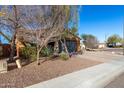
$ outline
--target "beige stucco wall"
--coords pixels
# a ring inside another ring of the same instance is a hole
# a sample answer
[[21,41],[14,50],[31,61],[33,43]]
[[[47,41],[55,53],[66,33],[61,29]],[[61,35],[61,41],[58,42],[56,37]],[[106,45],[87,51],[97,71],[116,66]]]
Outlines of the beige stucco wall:
[[97,48],[102,49],[100,48],[105,48],[105,45],[104,44],[101,44],[97,46],[99,47]]

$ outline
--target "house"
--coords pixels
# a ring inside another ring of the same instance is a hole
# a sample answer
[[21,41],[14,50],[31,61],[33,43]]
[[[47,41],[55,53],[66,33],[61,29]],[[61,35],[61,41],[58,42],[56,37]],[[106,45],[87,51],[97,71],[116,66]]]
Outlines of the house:
[[[75,52],[80,52],[81,51],[80,42],[80,38],[79,37],[75,35],[70,32],[68,32],[68,34],[65,38],[65,40],[68,52],[70,53]],[[57,51],[59,53],[63,51],[63,43],[62,45],[61,41],[64,42],[64,40],[60,38],[58,37],[54,37],[49,41],[48,45],[53,44],[54,50],[55,51]],[[58,40],[54,40],[54,38],[59,38]]]
[[105,48],[106,46],[106,44],[104,43],[98,43],[98,48],[101,49]]
[[[25,43],[31,43],[29,44],[34,43],[35,45],[35,33],[31,34],[29,30],[20,29],[17,34],[18,39],[17,37],[16,42],[16,46],[17,52],[16,50],[16,55],[19,55],[19,48],[21,48],[25,47]],[[69,53],[74,52],[79,52],[81,51],[80,42],[81,39],[77,36],[73,34],[69,31],[66,33],[68,33],[65,38],[65,42],[66,42],[67,49]],[[61,36],[59,35],[55,35],[57,36],[53,36],[48,42],[47,46],[50,48],[52,48],[53,51],[57,53],[61,53],[59,52],[63,51],[63,46],[62,42],[64,42],[64,39],[59,37]],[[3,51],[1,52],[0,52],[0,56],[2,56],[9,57],[10,55],[10,53],[11,49],[10,44],[0,44],[0,51]],[[5,37],[8,41],[8,38],[2,33]],[[63,34],[62,32],[61,34]],[[30,38],[31,37],[33,38]]]
[[[69,53],[74,52],[79,52],[81,50],[80,45],[80,38],[77,36],[73,34],[69,31],[66,33],[68,33],[65,38],[67,48]],[[53,51],[59,53],[63,50],[63,46],[62,42],[64,42],[64,39],[62,38],[60,38],[60,34],[58,35],[56,35],[51,38],[48,42],[47,46],[49,47],[47,48],[52,48]],[[17,34],[17,35],[20,40],[18,41],[23,42],[21,41],[29,43],[34,43],[35,45],[35,33],[31,33],[31,31],[29,30],[25,31],[27,30],[20,29]],[[62,32],[61,34],[63,34]],[[33,38],[30,38],[31,37]]]
[[107,46],[110,47],[122,47],[123,45],[123,44],[118,42],[116,43],[107,43]]

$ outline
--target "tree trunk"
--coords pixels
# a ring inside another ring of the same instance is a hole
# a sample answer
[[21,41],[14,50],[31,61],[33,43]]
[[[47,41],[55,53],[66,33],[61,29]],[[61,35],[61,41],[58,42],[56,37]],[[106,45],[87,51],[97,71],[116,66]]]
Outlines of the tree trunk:
[[59,49],[58,40],[56,40],[55,43],[54,48],[54,52],[55,54],[59,53]]
[[67,47],[65,43],[66,43],[64,40],[64,44],[60,38],[61,45],[62,44],[64,47],[64,51],[69,55]]
[[66,41],[64,37],[64,45],[65,51],[69,56],[68,48],[67,50]]
[[40,52],[41,51],[37,50],[37,65],[40,65],[39,60]]
[[16,55],[18,59],[16,61],[17,67],[20,68],[22,67],[21,62],[22,61],[18,58],[20,57],[19,54],[19,49],[20,49],[17,41],[16,46]]
[[14,27],[14,32],[11,43],[11,51],[9,60],[12,61],[13,61],[13,57],[15,56],[15,43],[17,31],[18,22],[17,19],[17,10],[15,5],[13,6],[14,12],[14,16],[15,20],[13,20],[14,24],[13,23]]
[[20,49],[18,45],[16,43],[16,56],[19,57],[21,57],[19,55],[19,51]]
[[12,62],[13,60],[13,58],[15,54],[15,34],[12,39],[11,45],[11,49],[9,61]]
[[60,41],[62,45],[62,52],[63,50],[63,43],[61,39],[60,40]]

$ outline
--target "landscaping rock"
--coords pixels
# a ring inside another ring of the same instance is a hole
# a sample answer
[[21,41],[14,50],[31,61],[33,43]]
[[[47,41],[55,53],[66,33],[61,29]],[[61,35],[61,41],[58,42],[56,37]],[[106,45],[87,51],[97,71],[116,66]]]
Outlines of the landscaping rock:
[[[13,88],[17,87],[15,88],[20,88],[29,86],[35,84],[51,79],[67,74],[76,71],[93,66],[99,64],[103,63],[102,62],[89,60],[87,59],[79,58],[75,56],[75,57],[70,58],[69,60],[63,61],[59,59],[54,59],[48,60],[44,62],[39,62],[41,63],[40,65],[36,65],[36,62],[35,62],[25,65],[22,64],[23,67],[20,69],[17,68],[17,64],[16,63],[12,63],[8,64],[8,72],[6,73],[0,74],[0,87],[3,88],[13,87]],[[24,63],[23,61],[22,63]]]

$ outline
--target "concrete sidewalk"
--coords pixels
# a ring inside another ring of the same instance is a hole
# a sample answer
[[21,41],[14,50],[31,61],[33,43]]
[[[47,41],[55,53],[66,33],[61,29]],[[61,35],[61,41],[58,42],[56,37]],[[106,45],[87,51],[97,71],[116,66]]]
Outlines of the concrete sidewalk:
[[[104,53],[102,57],[97,60],[99,60],[103,59],[103,61],[109,61],[110,62],[106,62],[102,64],[98,65],[85,69],[75,72],[69,74],[56,78],[43,82],[41,82],[41,83],[30,86],[27,88],[78,88],[76,87],[81,88],[91,88],[100,87],[104,87],[111,82],[111,81],[124,72],[124,58],[121,56],[117,56],[110,58],[108,58],[108,60],[106,60],[106,58],[102,58],[103,57],[104,57]],[[109,55],[105,56],[107,57]],[[95,58],[94,60],[96,60]],[[90,59],[90,56],[89,57]]]

